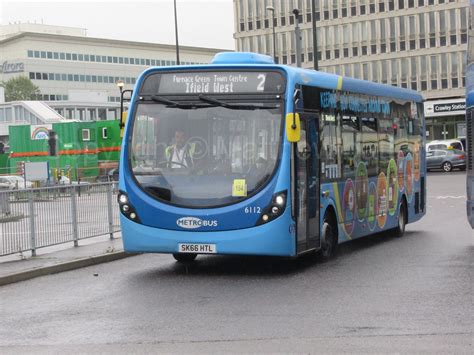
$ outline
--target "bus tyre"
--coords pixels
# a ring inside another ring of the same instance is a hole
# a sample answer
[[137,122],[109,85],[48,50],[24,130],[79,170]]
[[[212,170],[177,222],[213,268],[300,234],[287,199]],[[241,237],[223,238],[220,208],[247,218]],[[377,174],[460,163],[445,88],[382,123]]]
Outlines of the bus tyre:
[[407,209],[405,200],[404,197],[401,201],[401,202],[399,210],[397,227],[395,229],[395,236],[398,237],[402,237],[404,234],[407,221],[406,215],[407,217]]
[[197,256],[197,254],[195,253],[174,253],[173,256],[176,261],[182,263],[191,262],[195,260]]
[[327,261],[331,259],[334,255],[336,250],[337,244],[337,237],[334,228],[336,228],[330,219],[325,218],[323,224],[321,238],[321,247],[319,251],[318,250],[318,255],[319,259],[323,261]]
[[442,168],[444,172],[451,172],[452,168],[452,164],[449,162],[445,162],[442,164]]

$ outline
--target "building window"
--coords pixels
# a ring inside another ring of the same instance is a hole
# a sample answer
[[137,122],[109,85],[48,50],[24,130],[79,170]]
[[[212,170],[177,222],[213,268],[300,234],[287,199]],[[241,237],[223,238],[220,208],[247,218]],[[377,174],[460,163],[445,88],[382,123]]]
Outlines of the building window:
[[66,53],[66,60],[70,61],[72,58],[71,53]]
[[29,72],[29,79],[34,80],[35,78],[35,73],[33,72]]
[[456,35],[451,35],[450,38],[451,45],[456,45],[457,43],[457,39]]
[[404,9],[404,0],[400,0],[398,1],[399,7],[399,9]]
[[82,140],[85,141],[90,141],[90,129],[82,129]]
[[76,53],[73,53],[72,55],[72,59],[73,61],[77,61],[78,59],[78,57]]
[[417,41],[413,40],[408,41],[410,42],[410,50],[415,50],[416,48],[416,42]]
[[360,8],[360,15],[365,15],[366,13],[366,7],[365,5],[361,5]]
[[32,50],[28,50],[27,52],[27,56],[30,58],[33,58],[34,56],[34,54]]
[[385,10],[385,4],[384,2],[380,2],[379,5],[379,12],[384,12]]

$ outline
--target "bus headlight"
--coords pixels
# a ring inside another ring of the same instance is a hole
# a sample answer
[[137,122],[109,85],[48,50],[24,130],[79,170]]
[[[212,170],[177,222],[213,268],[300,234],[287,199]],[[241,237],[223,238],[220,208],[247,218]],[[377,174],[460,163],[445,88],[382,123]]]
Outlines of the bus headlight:
[[121,213],[126,217],[134,221],[139,223],[140,221],[136,212],[132,205],[130,203],[128,197],[126,193],[122,191],[120,191],[118,195],[118,201]]
[[128,196],[124,193],[121,192],[118,196],[118,201],[120,204],[124,204],[128,203]]
[[286,190],[274,194],[272,198],[271,203],[265,208],[264,208],[261,216],[258,221],[256,225],[264,224],[273,220],[282,215],[285,210],[286,206],[287,194]]

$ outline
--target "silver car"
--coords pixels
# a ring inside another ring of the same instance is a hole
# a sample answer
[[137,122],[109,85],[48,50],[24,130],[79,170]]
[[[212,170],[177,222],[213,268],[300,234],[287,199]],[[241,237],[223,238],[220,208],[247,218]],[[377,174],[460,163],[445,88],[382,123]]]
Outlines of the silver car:
[[427,151],[426,156],[427,170],[434,169],[441,169],[446,172],[451,172],[454,168],[458,168],[461,170],[466,170],[466,153],[460,150],[453,149],[443,150],[438,150],[434,149],[436,150]]

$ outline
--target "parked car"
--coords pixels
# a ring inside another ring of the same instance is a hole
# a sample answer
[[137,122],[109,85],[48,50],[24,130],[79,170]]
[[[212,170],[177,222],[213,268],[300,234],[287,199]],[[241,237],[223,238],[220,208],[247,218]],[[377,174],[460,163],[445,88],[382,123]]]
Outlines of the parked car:
[[0,177],[0,183],[6,184],[9,185],[9,189],[11,190],[15,190],[29,188],[33,188],[33,184],[32,182],[24,179],[23,177],[14,175],[3,175],[1,176]]
[[100,182],[107,182],[118,181],[119,179],[119,170],[118,168],[114,168],[110,170],[109,170],[107,174],[99,176],[97,180]]
[[86,181],[79,181],[81,182],[76,181],[72,181],[66,176],[61,176],[58,182],[61,185],[79,185],[83,186],[86,185],[90,185],[90,182]]
[[455,149],[451,149],[441,150],[436,149],[436,150],[427,151],[426,156],[427,170],[434,169],[441,169],[446,172],[451,172],[454,168],[458,168],[461,170],[466,170],[466,153],[460,150]]
[[450,140],[435,140],[430,142],[426,144],[426,151],[435,150],[457,149],[458,150],[464,151],[464,147],[462,142],[460,140],[456,139],[452,139]]

